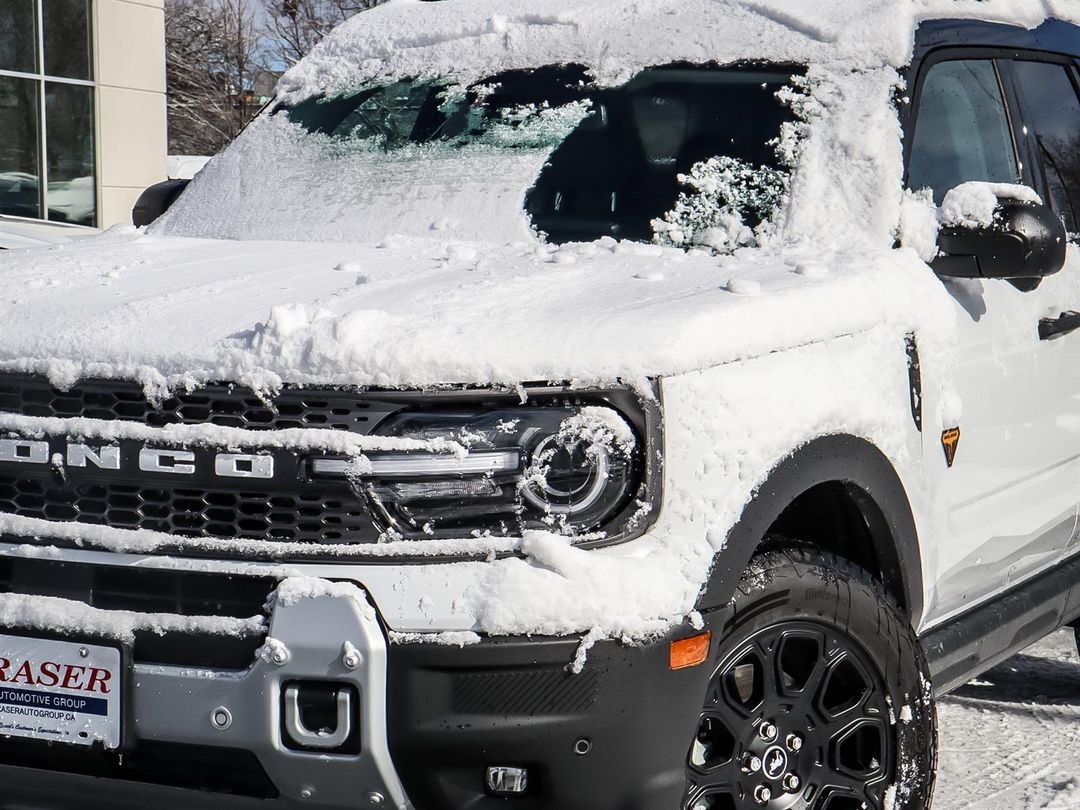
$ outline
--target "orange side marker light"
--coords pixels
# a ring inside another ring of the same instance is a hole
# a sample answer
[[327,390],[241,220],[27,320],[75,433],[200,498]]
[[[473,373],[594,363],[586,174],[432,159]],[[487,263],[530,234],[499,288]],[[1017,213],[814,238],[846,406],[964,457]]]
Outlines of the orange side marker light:
[[712,635],[710,630],[703,633],[689,638],[673,641],[670,648],[670,669],[674,671],[697,666],[703,663],[708,659]]

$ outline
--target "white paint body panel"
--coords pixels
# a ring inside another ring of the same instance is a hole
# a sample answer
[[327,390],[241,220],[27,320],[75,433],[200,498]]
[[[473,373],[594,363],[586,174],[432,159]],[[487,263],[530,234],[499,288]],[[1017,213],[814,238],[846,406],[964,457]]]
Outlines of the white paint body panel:
[[[1074,333],[1043,342],[1038,335],[1038,319],[1080,309],[1080,268],[1073,248],[1069,268],[1045,280],[1036,291],[1021,292],[1006,281],[950,281],[943,284],[957,311],[957,336],[950,371],[926,386],[925,456],[932,502],[931,531],[921,538],[927,566],[927,608],[929,621],[939,623],[1042,571],[1059,560],[1075,537],[1080,486],[1080,434],[1068,413],[1076,410],[1080,379],[1080,335]],[[944,429],[960,427],[961,435],[953,468],[947,468],[941,440]]]

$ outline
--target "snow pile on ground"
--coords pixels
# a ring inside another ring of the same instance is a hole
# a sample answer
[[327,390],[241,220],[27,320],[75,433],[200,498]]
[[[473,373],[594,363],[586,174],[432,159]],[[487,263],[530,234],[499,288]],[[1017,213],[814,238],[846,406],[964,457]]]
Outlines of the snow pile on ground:
[[1063,629],[978,678],[939,702],[939,769],[934,806],[936,810],[1074,810],[1080,806],[1080,666],[1072,629]]

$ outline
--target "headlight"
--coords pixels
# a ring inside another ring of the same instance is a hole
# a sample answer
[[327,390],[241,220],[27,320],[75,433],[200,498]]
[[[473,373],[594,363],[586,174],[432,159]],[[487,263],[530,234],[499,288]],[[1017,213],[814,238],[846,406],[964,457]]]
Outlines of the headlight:
[[623,391],[618,407],[607,399],[551,400],[528,405],[506,404],[448,409],[425,407],[399,412],[377,427],[378,435],[464,448],[466,452],[370,452],[361,466],[347,459],[321,458],[312,462],[314,476],[348,477],[389,535],[413,539],[493,535],[516,536],[526,529],[546,529],[566,534],[588,543],[615,539],[639,527],[655,500],[654,468],[659,459],[651,420],[635,397]]

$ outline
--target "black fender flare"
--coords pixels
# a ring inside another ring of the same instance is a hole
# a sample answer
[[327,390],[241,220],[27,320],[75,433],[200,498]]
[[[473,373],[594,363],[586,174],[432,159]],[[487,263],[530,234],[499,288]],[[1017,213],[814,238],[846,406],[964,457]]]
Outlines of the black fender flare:
[[777,518],[799,496],[818,484],[840,482],[849,486],[872,535],[884,583],[899,599],[913,625],[917,622],[923,610],[922,562],[917,530],[907,493],[891,462],[876,446],[862,438],[841,434],[814,439],[793,452],[776,465],[757,489],[728,537],[724,548],[715,555],[711,573],[698,599],[697,610],[706,612],[723,607],[729,602],[744,572]]

